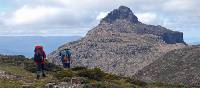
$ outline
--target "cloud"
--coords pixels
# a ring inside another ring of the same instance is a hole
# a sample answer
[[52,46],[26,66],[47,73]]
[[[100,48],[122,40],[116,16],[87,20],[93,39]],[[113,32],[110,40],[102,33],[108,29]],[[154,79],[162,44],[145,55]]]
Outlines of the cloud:
[[157,15],[154,13],[150,13],[146,12],[148,13],[136,13],[137,18],[138,16],[139,21],[144,22],[142,23],[150,24],[156,21],[157,19]]
[[110,12],[101,12],[97,15],[96,19],[99,20],[103,19],[102,18],[106,17],[106,15]]
[[57,8],[52,7],[38,6],[34,7],[26,6],[27,5],[23,6],[23,7],[19,9],[14,12],[13,13],[11,17],[6,20],[6,24],[9,25],[21,25],[30,24],[40,21],[44,19],[46,19],[50,16],[51,16],[55,15],[59,13],[59,9]]
[[[7,7],[11,7],[13,8],[6,11],[0,9],[0,13],[3,13],[3,15],[0,15],[0,35],[59,35],[84,35],[90,29],[98,24],[100,19],[102,19],[106,14],[114,9],[118,8],[121,5],[129,6],[138,17],[141,22],[148,24],[157,25],[161,25],[165,27],[170,29],[184,32],[185,36],[183,36],[188,38],[192,36],[192,32],[199,33],[200,26],[199,18],[200,20],[200,9],[196,7],[200,4],[200,1],[196,0],[81,0],[83,1],[77,0],[31,0],[33,1],[27,0],[6,0],[7,3],[0,3],[0,7],[2,6]],[[194,38],[200,38],[199,35]],[[3,6],[2,4],[7,4]]]
[[4,12],[0,12],[0,25],[4,24],[3,23],[3,19],[5,19],[3,17],[5,13]]
[[196,4],[197,3],[199,3],[195,1],[197,0],[170,0],[163,5],[164,10],[176,12],[179,11],[179,12],[182,11],[182,12],[186,11],[190,11],[195,10],[196,6],[195,8]]

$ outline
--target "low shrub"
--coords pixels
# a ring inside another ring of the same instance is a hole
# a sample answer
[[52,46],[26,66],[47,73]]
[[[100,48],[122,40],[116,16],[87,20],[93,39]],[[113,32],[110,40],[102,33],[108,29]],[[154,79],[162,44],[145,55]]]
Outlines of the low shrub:
[[36,68],[37,68],[34,62],[28,62],[24,63],[24,69],[33,73],[36,73]]
[[54,75],[55,77],[59,79],[63,79],[65,77],[73,77],[75,75],[73,71],[69,69],[65,70],[57,71]]
[[95,68],[91,69],[85,69],[78,72],[77,75],[81,77],[87,77],[87,78],[99,81],[102,80],[105,75],[105,73],[99,68]]
[[118,88],[117,86],[113,87],[112,86],[112,84],[107,82],[102,82],[98,81],[100,82],[89,83],[83,86],[85,87],[82,88]]
[[50,63],[47,61],[45,61],[45,70],[49,72],[55,72],[63,70],[64,69],[52,63]]
[[71,82],[71,77],[64,77],[61,79],[60,77],[61,81],[67,82]]
[[106,73],[106,75],[104,77],[105,80],[119,80],[120,78],[120,77],[114,74],[108,73]]
[[70,69],[74,70],[72,71],[76,71],[85,70],[88,69],[86,67],[78,66]]
[[137,85],[143,87],[147,86],[147,83],[136,79],[131,78],[127,78],[127,82],[131,83],[132,84]]
[[87,78],[81,77],[76,77],[76,79],[77,79],[82,83],[80,84],[84,84],[89,83],[89,80]]

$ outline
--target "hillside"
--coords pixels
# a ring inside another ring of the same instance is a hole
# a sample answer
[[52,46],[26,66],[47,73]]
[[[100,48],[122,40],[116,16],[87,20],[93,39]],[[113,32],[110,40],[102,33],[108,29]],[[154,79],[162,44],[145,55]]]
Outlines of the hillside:
[[147,66],[138,72],[136,75],[138,78],[148,82],[159,82],[171,84],[179,84],[200,86],[200,64],[200,47],[199,45],[197,46],[191,46],[181,49],[174,50],[169,52],[155,61],[151,64]]
[[163,55],[167,52],[176,49],[182,48],[186,46],[186,45],[183,39],[183,33],[175,31],[170,30],[161,26],[148,25],[141,23],[131,10],[131,9],[125,6],[120,6],[119,8],[112,11],[104,18],[99,22],[101,23],[88,32],[85,37],[79,40],[73,42],[67,43],[59,47],[59,48],[48,55],[49,61],[55,64],[61,64],[60,60],[58,59],[58,55],[59,51],[63,49],[68,48],[72,49],[73,53],[73,66],[85,66],[90,68],[99,67],[104,71],[120,75],[127,75],[131,76],[135,74],[139,70],[153,62]]
[[43,78],[39,80],[36,79],[36,74],[35,72],[36,66],[31,59],[28,59],[23,56],[19,55],[20,56],[10,56],[0,55],[0,88],[181,88],[185,86],[177,85],[168,85],[157,83],[150,83],[148,84],[144,82],[135,79],[131,77],[125,77],[103,72],[100,68],[89,69],[85,67],[76,67],[69,69],[64,69],[50,63],[46,62],[45,69],[46,69],[47,77]]

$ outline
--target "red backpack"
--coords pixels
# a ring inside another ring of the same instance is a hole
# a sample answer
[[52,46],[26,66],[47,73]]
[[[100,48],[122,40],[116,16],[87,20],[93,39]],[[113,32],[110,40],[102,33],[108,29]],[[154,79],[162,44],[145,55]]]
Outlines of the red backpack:
[[44,58],[43,55],[44,57],[43,53],[44,55],[43,51],[44,53],[43,46],[35,46],[35,48],[34,53],[35,51],[34,60],[37,62],[42,62]]

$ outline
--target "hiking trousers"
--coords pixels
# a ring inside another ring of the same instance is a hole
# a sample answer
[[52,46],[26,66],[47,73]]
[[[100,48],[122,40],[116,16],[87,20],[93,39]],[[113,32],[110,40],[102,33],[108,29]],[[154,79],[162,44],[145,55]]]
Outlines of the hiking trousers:
[[63,67],[66,68],[70,68],[70,62],[63,62]]
[[37,75],[40,75],[41,73],[44,74],[44,64],[37,64]]

